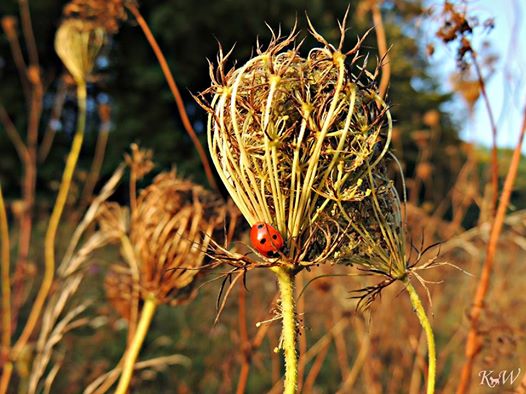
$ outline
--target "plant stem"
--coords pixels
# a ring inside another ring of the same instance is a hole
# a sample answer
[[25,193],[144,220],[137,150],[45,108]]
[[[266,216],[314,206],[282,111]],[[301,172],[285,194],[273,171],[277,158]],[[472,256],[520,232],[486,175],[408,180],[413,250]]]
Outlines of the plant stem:
[[294,275],[289,269],[278,267],[272,269],[276,274],[278,281],[280,293],[282,318],[282,333],[285,367],[284,394],[293,394],[296,392],[298,373],[298,364],[296,348],[296,319],[294,299]]
[[188,117],[182,98],[167,61],[147,23],[137,7],[131,2],[127,2],[126,6],[134,16],[142,31],[155,54],[165,78],[175,100],[184,128],[192,141],[197,151],[204,169],[209,184],[211,188],[217,191],[219,190],[212,171],[208,158],[202,145]]
[[526,105],[523,111],[523,121],[520,132],[518,141],[515,147],[508,170],[493,223],[490,231],[489,238],[486,248],[486,256],[477,287],[469,316],[470,322],[470,327],[466,341],[465,354],[466,358],[462,370],[459,385],[456,392],[458,394],[464,394],[468,392],[471,382],[473,365],[477,355],[482,349],[483,342],[480,336],[479,323],[484,307],[486,295],[489,289],[498,243],[504,224],[508,207],[519,169],[522,145],[526,134]]
[[427,394],[433,394],[435,390],[436,370],[436,351],[434,335],[432,328],[417,292],[409,281],[405,281],[405,285],[413,307],[415,311],[426,336],[428,351],[428,363]]
[[148,296],[145,300],[138,325],[133,339],[126,353],[122,373],[115,394],[124,394],[127,392],[133,372],[135,363],[147,333],[157,307],[156,299],[152,296]]
[[45,271],[41,285],[25,326],[18,340],[14,346],[12,356],[14,360],[24,347],[29,339],[36,325],[53,281],[55,268],[55,240],[59,224],[67,199],[73,176],[80,152],[83,140],[86,121],[86,87],[85,83],[78,83],[77,88],[78,111],[77,128],[70,152],[67,159],[56,201],[51,214],[45,237],[44,253],[45,257]]
[[0,394],[6,393],[11,374],[13,368],[13,364],[9,359],[9,355],[11,340],[11,305],[10,264],[10,249],[9,232],[7,218],[1,185],[0,188],[0,222],[1,244],[2,249],[1,254],[2,259],[1,263],[2,299],[2,328],[1,349],[0,356],[4,362],[3,369],[3,373],[0,382]]

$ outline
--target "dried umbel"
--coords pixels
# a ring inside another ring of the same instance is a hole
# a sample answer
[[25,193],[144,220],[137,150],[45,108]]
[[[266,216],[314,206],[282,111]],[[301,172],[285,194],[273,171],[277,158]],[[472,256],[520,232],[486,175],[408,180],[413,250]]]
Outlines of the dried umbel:
[[106,34],[104,28],[93,22],[80,19],[66,19],[61,24],[55,36],[55,50],[62,61],[75,80],[78,85],[84,85],[94,66],[97,57],[105,42]]
[[376,93],[371,74],[365,70],[365,64],[359,64],[361,39],[349,52],[342,51],[344,31],[338,48],[326,42],[311,26],[310,32],[322,45],[311,50],[305,58],[300,55],[294,30],[287,38],[275,36],[265,51],[258,47],[256,56],[237,69],[226,70],[227,56],[220,52],[218,67],[211,70],[212,86],[203,93],[212,95],[210,103],[202,105],[209,111],[208,130],[209,148],[216,168],[230,195],[250,225],[260,222],[266,223],[277,229],[286,241],[278,263],[292,267],[305,266],[325,261],[332,253],[341,233],[328,218],[327,209],[334,201],[359,201],[368,195],[362,179],[367,167],[374,168],[388,148],[391,130],[391,120],[388,110]]
[[111,34],[118,32],[120,22],[127,19],[125,8],[125,1],[121,0],[71,0],[64,8],[64,15],[68,18],[74,18],[92,22],[103,28],[106,31]]
[[223,202],[215,195],[189,181],[179,179],[173,171],[158,175],[152,184],[143,190],[138,197],[136,209],[132,212],[130,224],[129,237],[135,251],[137,260],[141,293],[151,295],[159,302],[177,302],[177,297],[181,291],[191,284],[203,262],[212,234],[223,222],[225,212]]
[[335,204],[333,208],[333,213],[341,226],[347,226],[345,245],[336,253],[339,263],[353,265],[368,273],[380,275],[385,279],[380,285],[360,290],[367,305],[376,297],[383,288],[397,280],[405,281],[410,270],[409,262],[406,256],[406,245],[401,203],[394,184],[386,178],[382,171],[378,171],[374,174],[369,170],[364,183],[371,192],[369,197],[358,203],[354,202]]

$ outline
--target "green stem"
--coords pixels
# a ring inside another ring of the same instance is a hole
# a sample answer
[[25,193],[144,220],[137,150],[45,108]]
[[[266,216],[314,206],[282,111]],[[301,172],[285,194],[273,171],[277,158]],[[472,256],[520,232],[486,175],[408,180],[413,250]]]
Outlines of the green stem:
[[283,326],[282,331],[283,346],[285,362],[284,394],[292,394],[296,393],[298,374],[298,362],[296,348],[296,317],[294,299],[294,274],[289,270],[285,268],[273,268],[278,280],[281,302],[282,322]]
[[157,303],[154,297],[150,296],[145,299],[139,322],[131,344],[126,353],[122,372],[115,394],[125,394],[127,391],[132,377],[135,364],[137,358],[145,338],[147,334],[153,317],[157,307]]
[[435,390],[436,370],[436,351],[434,335],[432,328],[417,292],[409,281],[405,281],[406,290],[409,294],[410,300],[422,327],[426,335],[428,351],[428,364],[427,394],[433,394]]
[[52,285],[54,277],[55,265],[55,242],[58,228],[67,199],[83,141],[86,121],[86,100],[87,92],[85,83],[78,82],[77,87],[78,112],[77,125],[77,129],[73,139],[71,150],[67,158],[65,167],[54,207],[50,217],[45,236],[44,252],[45,268],[42,282],[23,331],[13,348],[12,355],[12,359],[16,359],[28,341],[38,321],[43,307]]

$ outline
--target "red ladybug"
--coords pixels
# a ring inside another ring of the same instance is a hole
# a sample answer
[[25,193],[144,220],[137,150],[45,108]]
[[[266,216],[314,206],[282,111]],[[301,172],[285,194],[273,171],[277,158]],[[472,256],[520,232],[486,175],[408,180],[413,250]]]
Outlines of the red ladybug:
[[256,250],[263,255],[269,257],[273,257],[277,256],[277,252],[284,246],[284,240],[278,230],[266,223],[262,222],[258,222],[251,227],[250,234],[251,243]]

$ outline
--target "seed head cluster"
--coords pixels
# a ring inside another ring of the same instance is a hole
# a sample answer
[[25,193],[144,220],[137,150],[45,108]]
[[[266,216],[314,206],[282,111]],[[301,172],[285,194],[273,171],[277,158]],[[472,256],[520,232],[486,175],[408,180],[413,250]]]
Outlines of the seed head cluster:
[[[209,69],[213,85],[198,100],[209,113],[208,126],[209,148],[216,168],[230,195],[250,225],[264,221],[279,230],[285,240],[285,246],[275,263],[296,266],[307,266],[325,261],[334,256],[334,252],[344,237],[345,229],[329,214],[336,204],[365,200],[371,192],[364,180],[368,170],[377,166],[387,151],[391,133],[391,118],[386,106],[376,93],[373,75],[366,70],[365,57],[360,54],[362,39],[349,51],[343,51],[345,29],[343,26],[340,44],[337,48],[329,43],[310,26],[310,33],[321,45],[309,51],[305,58],[301,54],[301,45],[294,30],[288,37],[275,36],[264,51],[258,44],[256,55],[240,67],[227,70],[228,55],[220,51],[217,67]],[[212,97],[206,103],[206,95]]]

